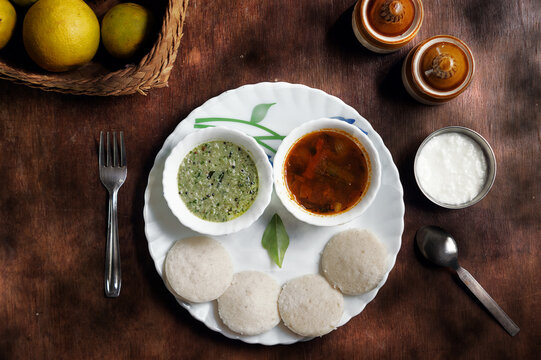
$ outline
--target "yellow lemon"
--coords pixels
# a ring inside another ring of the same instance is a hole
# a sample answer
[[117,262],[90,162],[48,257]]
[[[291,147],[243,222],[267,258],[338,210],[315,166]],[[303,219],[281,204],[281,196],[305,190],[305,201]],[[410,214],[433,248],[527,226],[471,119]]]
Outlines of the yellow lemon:
[[94,56],[99,46],[100,32],[99,23],[92,9],[83,0],[40,0],[30,8],[25,17],[23,24],[23,39],[25,48],[30,57],[41,67],[47,70],[57,72],[69,70],[89,62]]
[[144,45],[152,30],[153,24],[153,17],[149,10],[137,4],[131,3],[122,3],[111,8],[105,15],[102,21],[101,28],[102,43],[107,51],[113,56],[118,58],[125,59],[132,57]]
[[13,33],[14,28],[16,23],[16,12],[14,8],[11,3],[7,0],[0,0],[0,49],[2,49],[9,41]]
[[17,5],[21,6],[22,7],[28,7],[32,5],[33,4],[39,0],[10,0]]

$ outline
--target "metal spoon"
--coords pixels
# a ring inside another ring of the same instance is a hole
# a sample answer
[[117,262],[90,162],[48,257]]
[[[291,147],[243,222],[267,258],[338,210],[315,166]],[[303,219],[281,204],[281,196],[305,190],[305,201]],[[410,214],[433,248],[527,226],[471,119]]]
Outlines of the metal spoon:
[[497,304],[473,277],[470,273],[458,264],[458,251],[456,242],[450,234],[441,228],[434,226],[424,226],[417,231],[416,236],[416,242],[419,249],[425,258],[438,265],[448,267],[455,269],[460,279],[490,312],[511,336],[515,335],[521,330]]

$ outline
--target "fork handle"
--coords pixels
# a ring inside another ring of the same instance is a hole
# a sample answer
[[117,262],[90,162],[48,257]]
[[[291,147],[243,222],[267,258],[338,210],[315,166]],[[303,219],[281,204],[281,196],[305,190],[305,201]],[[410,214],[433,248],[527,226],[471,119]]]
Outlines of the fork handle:
[[107,297],[119,297],[121,286],[121,272],[120,259],[117,214],[117,190],[109,193],[107,238],[106,249],[105,276],[105,293]]

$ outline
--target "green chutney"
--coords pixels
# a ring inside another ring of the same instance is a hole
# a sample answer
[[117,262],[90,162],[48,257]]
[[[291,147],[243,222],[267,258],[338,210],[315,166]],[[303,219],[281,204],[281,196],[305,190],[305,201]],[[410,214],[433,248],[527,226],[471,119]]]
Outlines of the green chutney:
[[179,195],[189,210],[195,215],[207,221],[224,222],[231,220],[241,215],[249,209],[257,196],[259,183],[257,169],[254,161],[248,152],[241,147],[231,142],[225,141],[211,141],[197,146],[186,155],[181,164],[177,175]]

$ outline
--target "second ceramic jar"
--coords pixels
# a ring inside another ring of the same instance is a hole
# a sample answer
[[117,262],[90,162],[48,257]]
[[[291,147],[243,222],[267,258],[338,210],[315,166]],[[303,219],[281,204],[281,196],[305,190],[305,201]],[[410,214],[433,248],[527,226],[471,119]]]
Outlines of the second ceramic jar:
[[352,24],[355,35],[361,44],[370,50],[379,53],[389,53],[398,50],[412,40],[418,32],[421,26],[424,14],[422,3],[420,0],[358,0],[353,11]]
[[434,105],[442,104],[460,95],[469,85],[475,71],[475,66],[473,54],[466,44],[458,38],[447,35],[440,35],[425,40],[411,50],[405,59],[402,70],[402,78],[405,88],[412,97],[425,104]]

